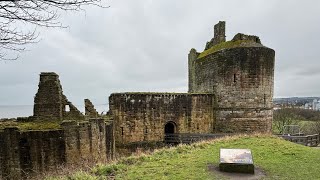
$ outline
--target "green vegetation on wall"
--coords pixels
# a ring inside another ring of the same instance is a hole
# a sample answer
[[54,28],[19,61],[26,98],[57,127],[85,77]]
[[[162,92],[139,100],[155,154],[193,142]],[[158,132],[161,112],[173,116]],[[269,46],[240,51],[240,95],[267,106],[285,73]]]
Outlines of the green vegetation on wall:
[[13,127],[17,127],[18,129],[22,131],[31,130],[52,130],[61,129],[60,123],[62,122],[60,121],[41,121],[23,122],[12,121],[8,121],[6,122],[1,122],[0,125],[0,130],[2,130],[5,128]]
[[249,40],[238,40],[236,41],[231,41],[223,42],[212,47],[207,50],[203,51],[198,57],[198,59],[202,58],[208,55],[223,49],[228,49],[237,47],[241,47],[246,45],[254,43],[255,42],[253,42]]

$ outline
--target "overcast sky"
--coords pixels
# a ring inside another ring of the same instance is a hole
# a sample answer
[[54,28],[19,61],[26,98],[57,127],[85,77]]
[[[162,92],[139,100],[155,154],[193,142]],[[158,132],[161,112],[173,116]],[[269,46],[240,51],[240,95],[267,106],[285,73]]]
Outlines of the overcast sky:
[[207,0],[110,0],[106,2],[111,8],[103,9],[95,7],[86,8],[86,12],[62,13],[61,18],[62,24],[70,26],[65,29],[50,29],[40,30],[41,42],[28,46],[28,51],[24,52],[17,61],[0,61],[0,82],[1,86],[0,95],[0,105],[32,105],[34,96],[37,91],[40,72],[52,71],[59,74],[64,93],[73,104],[82,104],[85,97],[92,100],[94,104],[106,104],[111,92],[146,91],[187,92],[187,56],[190,49],[195,48],[199,51],[203,50],[205,43],[213,37],[213,26],[220,20],[226,21],[226,32],[228,41],[238,32],[259,36],[263,44],[275,50],[276,54],[275,81],[275,97],[302,96],[320,96],[320,61],[319,44],[320,22],[320,1],[267,0],[262,1],[254,0],[228,0],[219,1]]

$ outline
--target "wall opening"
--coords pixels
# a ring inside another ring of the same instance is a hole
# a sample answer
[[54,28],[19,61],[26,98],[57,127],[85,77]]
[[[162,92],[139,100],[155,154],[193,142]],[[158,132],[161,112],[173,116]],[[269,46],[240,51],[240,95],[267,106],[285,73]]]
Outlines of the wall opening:
[[69,105],[65,105],[65,110],[66,112],[70,112],[70,106]]
[[233,80],[234,78],[234,83],[236,83],[236,74],[234,74]]
[[172,122],[167,122],[164,129],[165,130],[165,134],[174,134],[176,130],[175,124]]

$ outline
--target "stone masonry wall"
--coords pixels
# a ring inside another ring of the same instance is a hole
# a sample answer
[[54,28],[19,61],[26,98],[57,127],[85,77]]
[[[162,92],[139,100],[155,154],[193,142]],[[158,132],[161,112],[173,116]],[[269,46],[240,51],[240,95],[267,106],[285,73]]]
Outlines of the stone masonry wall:
[[91,118],[95,118],[99,117],[99,115],[95,108],[94,107],[94,106],[90,100],[88,99],[84,99],[85,109],[85,115]]
[[38,119],[45,120],[68,120],[73,119],[80,120],[85,118],[78,109],[67,99],[65,95],[63,95],[62,87],[60,83],[59,77],[56,73],[50,72],[42,72],[40,75],[40,81],[38,86],[39,88],[34,99],[34,117]]
[[238,33],[233,37],[232,41],[244,40],[254,42],[260,44],[261,44],[261,41],[259,37],[257,36],[251,35],[247,35],[242,33]]
[[110,96],[109,100],[110,112],[114,119],[115,139],[116,143],[123,144],[135,142],[154,141],[164,141],[164,129],[167,122],[175,124],[175,133],[209,133],[213,132],[214,121],[212,105],[213,101],[213,96],[210,94],[198,94],[176,93],[115,93]]
[[114,145],[113,127],[111,123],[106,124],[103,119],[90,119],[89,122],[78,123],[75,121],[64,122],[62,125],[63,129],[58,130],[36,131],[20,131],[16,128],[7,128],[0,132],[0,179],[21,179],[29,173],[38,173],[51,170],[55,170],[58,167],[65,164],[81,165],[82,162],[89,160],[93,162],[104,162],[108,159],[113,159],[115,150]]
[[4,131],[0,132],[0,179],[6,179],[4,178],[11,179],[21,179],[20,169],[19,152],[17,146],[18,148],[18,135],[15,130],[17,129],[15,128],[9,128],[11,129],[7,129]]
[[189,92],[194,92],[194,87],[193,87],[195,83],[196,72],[195,71],[195,66],[196,60],[200,53],[199,53],[193,48],[192,48],[189,53],[188,56],[188,90],[189,88],[188,92],[191,93]]
[[53,73],[41,73],[40,75],[39,88],[34,100],[34,116],[37,117],[45,119],[55,118],[57,120],[62,120],[62,107],[62,94],[62,90],[59,79],[57,74]]
[[7,179],[21,179],[28,173],[32,172],[37,173],[50,170],[56,169],[57,166],[62,164],[65,160],[64,146],[63,133],[61,130],[43,131],[33,131],[21,132],[15,128],[8,128],[1,132],[0,133],[0,178]]
[[196,74],[193,88],[193,92],[212,93],[216,94],[216,132],[249,132],[256,131],[271,132],[272,110],[273,88],[274,60],[274,51],[261,45],[256,45],[252,47],[240,47],[229,49],[225,49],[196,60],[194,65]]
[[218,44],[226,41],[225,30],[225,21],[219,21],[219,23],[217,23],[214,27],[214,37],[210,40],[212,41],[207,42],[206,45],[205,50],[206,50]]
[[85,160],[90,158],[93,162],[98,161],[103,162],[107,160],[106,139],[106,125],[103,119],[90,119],[88,123],[78,123],[74,121],[65,122],[62,124],[64,131],[66,146],[66,162],[70,164],[74,164],[81,163]]

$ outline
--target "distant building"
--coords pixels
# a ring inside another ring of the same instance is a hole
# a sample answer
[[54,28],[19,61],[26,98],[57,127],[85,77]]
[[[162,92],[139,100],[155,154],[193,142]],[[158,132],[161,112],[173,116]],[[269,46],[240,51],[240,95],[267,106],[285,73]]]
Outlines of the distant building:
[[320,100],[315,99],[311,102],[305,103],[304,108],[304,109],[308,109],[316,111],[320,111]]
[[320,111],[320,100],[318,101],[317,102],[314,110],[319,111]]

